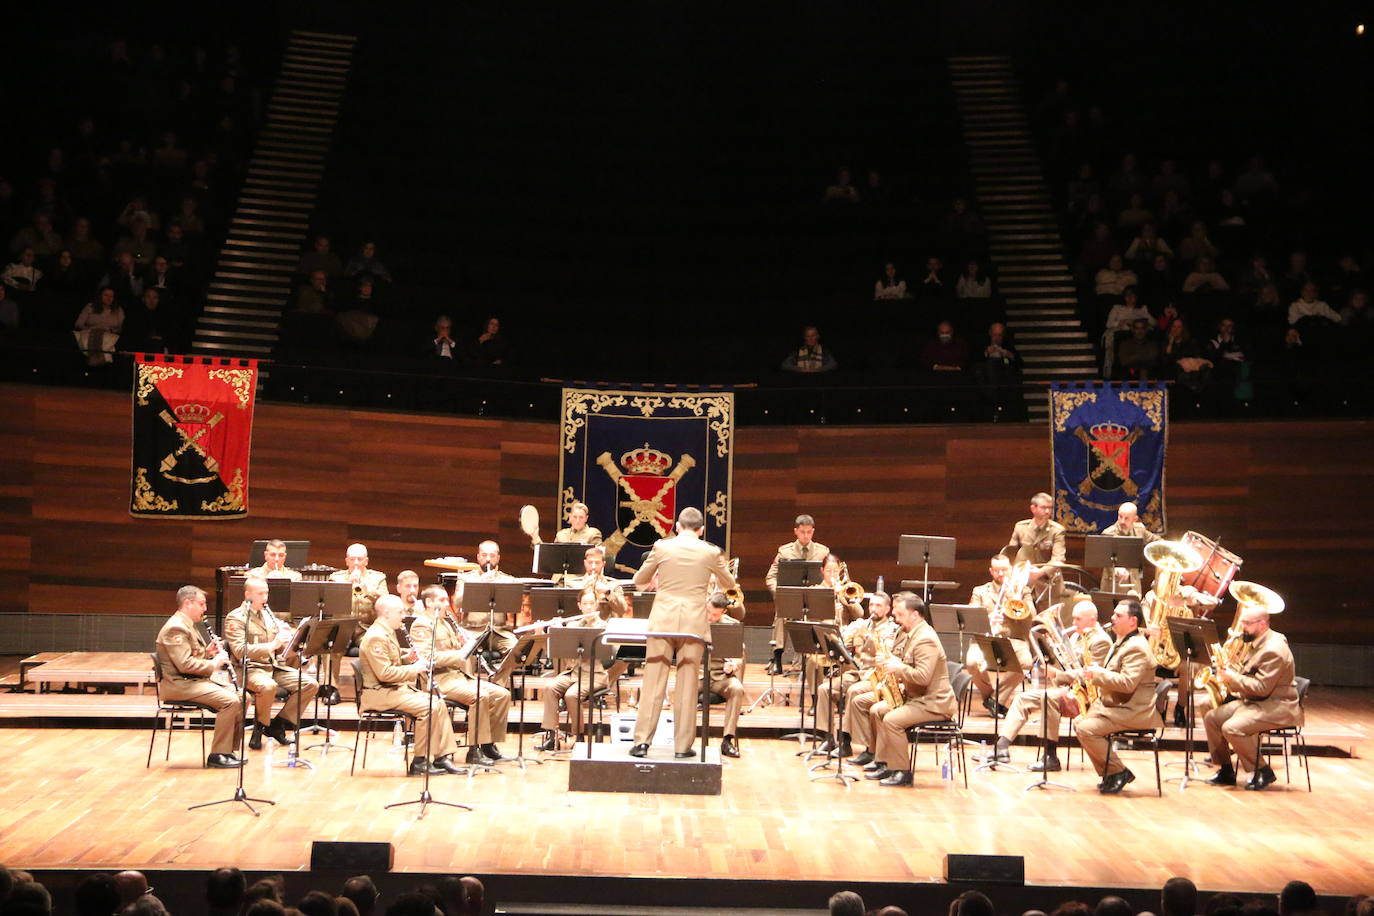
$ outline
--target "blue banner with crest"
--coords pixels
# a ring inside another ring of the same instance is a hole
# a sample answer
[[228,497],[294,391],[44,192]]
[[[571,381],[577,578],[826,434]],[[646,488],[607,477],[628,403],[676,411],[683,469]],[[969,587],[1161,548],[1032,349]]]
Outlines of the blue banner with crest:
[[1054,518],[1072,532],[1096,534],[1117,521],[1117,509],[1123,502],[1135,502],[1141,523],[1161,536],[1166,530],[1164,485],[1167,442],[1168,392],[1163,383],[1126,383],[1072,382],[1051,385],[1050,408],[1054,509]]
[[677,512],[691,505],[705,514],[705,538],[728,552],[734,422],[732,393],[665,393],[565,388],[563,392],[560,454],[559,517],[562,521],[574,501],[587,504],[591,523],[603,532],[610,576],[632,574],[656,539],[671,536]]

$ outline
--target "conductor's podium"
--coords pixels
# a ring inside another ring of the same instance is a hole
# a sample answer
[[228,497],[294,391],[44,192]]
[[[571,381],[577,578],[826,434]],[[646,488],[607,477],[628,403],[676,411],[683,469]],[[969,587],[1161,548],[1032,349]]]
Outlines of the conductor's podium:
[[569,791],[647,794],[720,795],[722,790],[722,765],[718,746],[713,744],[707,748],[704,762],[699,744],[692,759],[676,760],[671,746],[651,745],[647,758],[634,758],[629,755],[631,743],[592,743],[590,759],[586,742],[576,744],[569,759]]

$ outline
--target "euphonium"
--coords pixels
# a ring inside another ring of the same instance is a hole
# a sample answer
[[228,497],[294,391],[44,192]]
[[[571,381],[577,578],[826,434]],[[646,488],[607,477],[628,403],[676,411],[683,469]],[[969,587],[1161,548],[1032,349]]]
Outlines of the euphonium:
[[1159,540],[1146,546],[1144,551],[1145,559],[1157,569],[1153,588],[1155,601],[1149,610],[1148,626],[1155,628],[1156,634],[1149,637],[1152,653],[1158,666],[1176,670],[1181,660],[1167,626],[1168,616],[1193,616],[1184,603],[1176,614],[1170,614],[1171,599],[1179,597],[1183,575],[1200,569],[1203,563],[1201,555],[1190,546],[1180,541]]
[[1228,590],[1237,603],[1235,616],[1224,643],[1211,645],[1212,666],[1202,670],[1195,680],[1195,686],[1206,690],[1214,709],[1232,698],[1230,690],[1220,678],[1220,673],[1225,670],[1239,671],[1249,657],[1249,644],[1244,642],[1241,621],[1242,613],[1251,608],[1259,608],[1271,614],[1281,613],[1285,606],[1284,600],[1274,591],[1250,581],[1233,581]]

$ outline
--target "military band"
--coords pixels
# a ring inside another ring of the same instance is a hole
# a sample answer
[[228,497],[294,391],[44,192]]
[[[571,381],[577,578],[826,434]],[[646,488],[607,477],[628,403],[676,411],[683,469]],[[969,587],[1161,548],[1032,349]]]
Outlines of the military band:
[[[1091,597],[1064,588],[1065,529],[1051,519],[1053,500],[1044,492],[1031,497],[1031,518],[1016,523],[1006,548],[989,559],[988,580],[972,589],[969,602],[988,611],[989,635],[1009,638],[1016,663],[994,680],[976,642],[961,663],[988,713],[1005,717],[990,759],[1007,762],[1026,725],[1038,719],[1044,749],[1032,771],[1061,771],[1058,753],[1062,720],[1066,715],[1106,794],[1119,794],[1135,777],[1118,756],[1111,737],[1122,730],[1161,728],[1159,678],[1177,673],[1183,696],[1193,690],[1215,772],[1210,784],[1262,789],[1274,782],[1274,772],[1260,756],[1260,733],[1302,724],[1292,651],[1270,622],[1283,601],[1252,582],[1232,586],[1239,605],[1230,637],[1212,648],[1216,663],[1199,674],[1180,662],[1162,668],[1156,643],[1170,616],[1208,616],[1221,600],[1178,577],[1182,542],[1165,542],[1140,523],[1135,504],[1123,503],[1105,535],[1142,538],[1160,575],[1142,599],[1140,570],[1103,569],[1103,590],[1128,593],[1112,609],[1110,631],[1101,626]],[[404,569],[390,595],[385,574],[370,568],[367,546],[353,543],[331,580],[351,583],[360,664],[359,709],[403,712],[414,725],[412,775],[466,772],[453,760],[458,746],[444,700],[468,709],[471,740],[466,763],[490,765],[501,759],[513,700],[509,687],[483,679],[475,679],[470,644],[485,635],[503,656],[517,641],[514,620],[470,601],[472,583],[517,581],[502,569],[499,544],[484,539],[476,551],[477,568],[460,574],[452,594]],[[821,561],[820,582],[834,591],[833,618],[851,658],[837,664],[810,659],[818,685],[814,724],[828,736],[819,751],[848,759],[882,787],[912,786],[907,729],[917,724],[954,721],[959,713],[944,649],[918,594],[867,592],[850,578],[844,562],[816,539],[813,516],[796,516],[793,541],[779,546],[764,581],[775,593],[781,560]],[[202,703],[217,712],[209,767],[242,766],[233,748],[242,724],[242,700],[228,677],[233,660],[246,661],[246,691],[254,714],[251,749],[261,748],[264,736],[284,745],[316,693],[337,695],[334,672],[325,671],[318,682],[284,651],[296,630],[268,607],[268,578],[301,578],[289,565],[285,541],[271,540],[245,582],[244,601],[224,618],[224,649],[202,632],[205,592],[188,585],[177,592],[178,608],[156,637],[161,696]],[[676,535],[656,542],[637,571],[633,585],[655,595],[631,756],[646,756],[675,666],[673,750],[678,758],[693,757],[703,644],[714,624],[740,625],[730,614],[740,589],[720,549],[704,540],[701,511],[688,507],[678,514]],[[595,693],[613,688],[624,669],[588,659],[557,659],[541,686],[541,752],[558,750],[587,731],[586,705]],[[598,629],[633,610],[622,583],[605,576],[607,556],[582,504],[575,504],[556,541],[587,544],[582,573],[561,583],[578,591],[578,614],[544,625]],[[739,722],[748,697],[743,658],[712,654],[704,682],[723,708],[723,756],[740,757]],[[769,674],[782,672],[781,620],[774,619]],[[1025,683],[1043,660],[1044,682]],[[409,620],[409,648],[397,640]],[[273,716],[279,689],[286,699]]]

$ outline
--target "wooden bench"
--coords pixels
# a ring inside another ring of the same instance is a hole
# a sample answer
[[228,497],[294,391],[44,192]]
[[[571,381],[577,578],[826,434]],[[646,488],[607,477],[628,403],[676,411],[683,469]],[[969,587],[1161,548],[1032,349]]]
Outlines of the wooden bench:
[[40,652],[22,659],[19,664],[19,677],[18,686],[20,691],[27,690],[29,672],[35,667],[61,658],[65,653],[59,652]]
[[44,691],[53,683],[75,684],[79,685],[98,684],[137,685],[141,694],[154,683],[155,677],[147,652],[70,652],[56,653],[56,657],[27,669],[27,678],[37,684],[40,691]]

